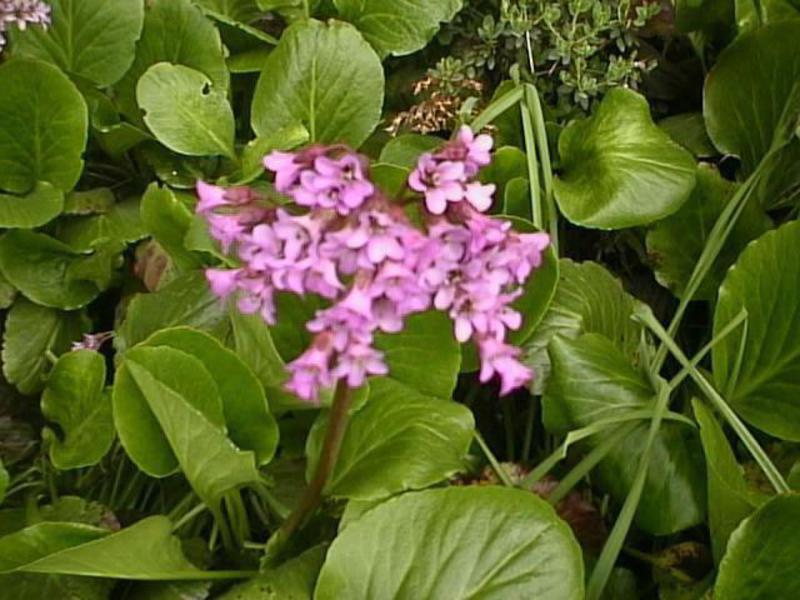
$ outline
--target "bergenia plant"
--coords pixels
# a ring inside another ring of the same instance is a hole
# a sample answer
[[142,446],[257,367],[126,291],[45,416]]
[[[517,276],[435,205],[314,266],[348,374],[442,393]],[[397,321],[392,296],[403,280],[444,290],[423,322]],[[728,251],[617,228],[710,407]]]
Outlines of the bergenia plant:
[[373,346],[375,333],[399,333],[409,315],[431,309],[445,312],[453,322],[454,334],[459,342],[475,341],[481,361],[480,380],[485,382],[498,375],[503,395],[531,381],[533,371],[519,361],[520,350],[506,341],[507,331],[520,328],[523,316],[512,306],[526,281],[540,265],[550,239],[546,233],[516,233],[509,222],[485,214],[492,204],[495,185],[480,183],[477,172],[491,162],[492,137],[475,134],[466,126],[438,151],[421,155],[407,182],[413,197],[390,198],[370,179],[368,159],[344,146],[313,146],[297,152],[272,152],[264,158],[264,167],[275,174],[275,190],[295,201],[293,205],[279,205],[249,188],[223,188],[199,182],[197,211],[207,219],[210,232],[237,266],[205,271],[213,292],[222,298],[234,297],[239,311],[259,314],[269,325],[276,322],[275,292],[318,295],[331,303],[305,325],[315,335],[309,348],[289,365],[287,389],[306,401],[317,402],[321,390],[342,381],[352,388],[360,387],[368,376],[389,373],[383,354]]

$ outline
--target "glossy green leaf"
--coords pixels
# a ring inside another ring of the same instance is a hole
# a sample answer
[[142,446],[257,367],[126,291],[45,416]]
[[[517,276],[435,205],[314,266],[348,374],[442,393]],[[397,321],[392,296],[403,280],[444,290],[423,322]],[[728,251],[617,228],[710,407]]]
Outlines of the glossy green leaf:
[[794,221],[764,235],[746,249],[728,274],[720,289],[714,320],[714,334],[723,329],[744,307],[748,315],[746,333],[740,327],[714,347],[712,355],[715,381],[729,404],[749,423],[777,437],[800,442],[800,343],[800,289],[797,283],[800,279],[800,222]]
[[69,310],[83,307],[94,299],[101,291],[94,282],[84,279],[72,277],[70,270],[89,257],[75,250],[63,243],[49,236],[26,230],[11,230],[0,239],[0,267],[6,279],[32,301],[42,305]]
[[29,193],[23,196],[8,195],[0,193],[0,227],[9,228],[31,228],[38,227],[47,223],[60,214],[64,205],[64,193],[47,182],[39,182]]
[[272,459],[278,443],[278,429],[276,421],[270,412],[263,388],[253,373],[235,353],[225,348],[218,340],[203,332],[186,327],[179,327],[158,331],[145,342],[147,346],[165,346],[179,350],[200,360],[213,378],[219,391],[226,423],[231,440],[240,448],[254,451],[259,464],[266,464]]
[[59,600],[108,600],[109,594],[114,585],[114,580],[75,576],[39,574],[37,573],[13,573],[0,576],[0,588],[10,598],[59,598]]
[[[471,412],[464,406],[451,401],[433,399],[397,385],[377,385],[374,380],[370,385],[370,396],[366,404],[352,416],[342,444],[339,457],[326,487],[326,493],[335,497],[363,500],[379,499],[408,489],[421,489],[440,482],[453,475],[464,468],[466,455],[473,436],[474,424]],[[309,457],[308,474],[312,473],[320,452],[327,419],[325,415],[318,420],[307,442],[307,453]]]
[[109,395],[104,392],[106,375],[105,358],[100,354],[90,350],[81,350],[64,354],[54,366],[47,380],[47,384],[41,399],[41,408],[45,419],[58,425],[59,432],[50,427],[44,429],[43,438],[49,445],[51,462],[59,469],[72,469],[97,464],[108,451],[113,441],[115,434],[111,411],[111,401]]
[[658,126],[669,134],[672,139],[689,151],[697,158],[705,158],[717,156],[717,152],[707,133],[703,114],[699,112],[677,114],[658,121]]
[[775,598],[792,598],[800,596],[800,580],[797,576],[797,560],[800,555],[800,496],[794,495],[777,496],[762,507],[738,527],[731,536],[728,545],[728,550],[720,565],[714,593],[715,597],[726,600],[765,600]]
[[[800,77],[800,20],[792,20],[762,27],[740,37],[722,53],[707,78],[704,91],[704,113],[709,135],[721,152],[740,156],[745,174],[752,172],[770,148],[783,118],[796,119],[800,109],[800,90],[792,91]],[[774,68],[764,68],[769,64]]]
[[243,23],[247,23],[260,16],[260,10],[257,5],[256,0],[195,0],[196,4],[204,8],[226,16],[232,19]]
[[60,219],[56,225],[56,237],[74,249],[80,251],[88,251],[96,247],[103,242],[115,242],[123,245],[138,241],[146,237],[147,233],[140,216],[140,204],[139,199],[134,197],[115,203],[102,213],[89,215],[70,216]]
[[[714,224],[736,191],[736,185],[721,178],[717,170],[713,167],[700,165],[697,171],[697,184],[688,201],[674,214],[659,222],[648,232],[646,240],[648,255],[654,266],[656,279],[680,298],[702,253]],[[772,221],[755,202],[749,202],[727,239],[712,267],[693,298],[709,300],[714,298],[727,271],[747,244],[772,227]]]
[[233,113],[226,96],[226,90],[216,88],[205,74],[185,66],[162,62],[151,66],[139,80],[136,90],[139,105],[144,111],[144,121],[159,141],[173,151],[190,156],[204,156],[219,155],[233,157],[235,125]]
[[695,416],[700,427],[700,436],[706,460],[709,529],[715,560],[717,564],[724,554],[729,536],[742,520],[751,514],[756,504],[748,493],[742,467],[738,463],[721,427],[710,410],[697,399],[693,399],[692,404]]
[[[216,382],[200,360],[191,355],[172,348],[149,348],[140,346],[127,352],[114,381],[113,397],[114,421],[122,444],[128,454],[141,470],[155,477],[163,477],[175,471],[181,459],[173,449],[170,433],[162,422],[155,408],[175,397],[180,399],[179,404],[187,406],[199,414],[214,427],[224,430],[225,420],[222,402]],[[134,368],[137,372],[146,371],[149,387],[145,390],[131,371],[129,360],[131,356],[135,363]],[[162,387],[168,391],[158,395]],[[152,381],[158,382],[158,389]]]
[[413,168],[416,164],[420,155],[424,153],[433,151],[444,143],[443,139],[434,136],[418,134],[404,134],[390,140],[383,148],[380,153],[379,162],[407,168]]
[[493,183],[496,187],[495,198],[504,198],[506,187],[512,179],[523,177],[527,177],[527,161],[525,153],[517,147],[505,146],[496,149],[492,156],[492,163],[488,166],[482,169],[480,173],[480,180],[485,183]]
[[396,2],[392,0],[334,0],[334,4],[342,17],[356,26],[382,57],[391,54],[397,56],[410,54],[424,47],[433,37],[440,27],[440,23],[450,21],[462,7],[462,0],[440,0],[433,2],[426,0],[409,0],[402,2]]
[[179,539],[171,535],[172,522],[164,516],[152,516],[113,534],[104,529],[82,524],[45,522],[34,525],[0,539],[0,572],[52,573],[126,579],[161,579],[168,580],[213,578],[227,573],[204,572],[193,565],[184,557]]
[[456,487],[402,495],[378,506],[347,527],[334,541],[330,548],[318,580],[315,598],[319,600],[353,600],[367,598],[393,598],[397,600],[432,598],[497,600],[512,598],[546,598],[550,600],[575,600],[583,597],[583,564],[580,550],[568,526],[558,518],[548,503],[527,491],[494,487]]
[[0,460],[0,503],[2,503],[5,497],[8,486],[10,480],[9,475],[3,464],[1,457]]
[[15,53],[53,63],[64,71],[93,82],[99,86],[110,86],[122,78],[134,60],[136,41],[140,38],[144,16],[144,5],[142,0],[116,0],[112,3],[102,0],[52,0],[52,25],[47,28],[31,27],[13,36],[14,49]]
[[652,122],[646,98],[626,88],[614,88],[607,94],[592,117],[570,123],[562,132],[559,139],[561,173],[554,182],[556,197],[561,211],[572,222],[587,227],[606,229],[618,229],[648,224],[676,212],[687,199],[695,183],[695,165],[693,157]]
[[58,355],[68,350],[72,342],[79,340],[84,328],[83,318],[80,313],[59,311],[34,304],[24,299],[18,299],[8,313],[3,334],[3,348],[2,352],[3,374],[8,381],[14,384],[24,394],[34,394],[43,388],[46,375],[52,365],[47,357],[48,353]]
[[39,182],[47,182],[66,192],[72,189],[79,179],[83,167],[82,154],[87,143],[88,113],[85,102],[76,87],[58,68],[45,63],[28,59],[6,61],[0,68],[0,132],[0,189],[19,194],[27,193]]
[[[375,384],[386,379],[410,391],[442,399],[450,399],[455,386],[460,364],[460,351],[452,331],[452,323],[443,313],[429,311],[407,317],[404,328],[400,333],[376,336],[375,346],[384,353],[390,372],[385,378],[374,378],[370,381]],[[424,376],[420,376],[420,367],[424,365]]]
[[220,596],[217,600],[312,600],[317,577],[325,557],[325,546],[314,546],[299,556],[287,561],[276,568],[266,570],[254,578],[231,588],[228,592]]
[[[197,494],[208,507],[218,506],[224,493],[246,485],[260,482],[254,452],[240,450],[228,439],[223,425],[212,422],[207,414],[199,410],[185,397],[165,384],[163,379],[153,375],[153,359],[168,361],[179,351],[168,348],[142,348],[128,354],[126,368],[141,392],[163,431],[185,476]],[[144,365],[137,361],[150,353]]]
[[186,195],[182,196],[165,186],[160,188],[158,184],[154,183],[148,187],[143,196],[140,209],[143,225],[150,234],[164,249],[169,254],[177,268],[181,271],[196,269],[202,266],[202,259],[196,254],[188,250],[185,245],[185,238],[191,226],[193,218],[193,212],[183,199]]
[[136,86],[141,76],[152,66],[160,62],[167,62],[192,68],[204,74],[212,81],[215,88],[221,91],[228,89],[229,75],[225,62],[225,54],[219,33],[212,23],[203,15],[201,9],[189,0],[153,0],[147,2],[143,31],[137,46],[135,59],[131,67],[116,87],[120,107],[128,117],[140,123],[141,117],[136,102]]
[[139,294],[130,303],[124,320],[117,330],[115,340],[115,347],[122,352],[144,340],[160,329],[174,326],[185,325],[208,332],[224,340],[230,332],[230,324],[226,307],[218,298],[211,293],[203,273],[194,271],[177,277],[167,285],[156,292]]
[[[289,151],[309,141],[309,133],[303,125],[298,123],[283,128],[275,132],[270,132],[251,141],[242,149],[242,177],[240,183],[247,183],[253,181],[265,172],[263,162],[264,156],[275,150]],[[258,72],[262,71],[259,67]]]
[[572,339],[586,333],[598,333],[612,341],[631,361],[635,363],[642,327],[631,319],[637,300],[625,291],[619,281],[600,264],[589,261],[578,263],[563,258],[559,263],[559,277],[554,296],[543,318],[531,337],[525,344],[527,362],[533,366],[537,375],[532,384],[535,393],[541,393],[551,370],[547,347],[551,339],[556,335]]
[[731,32],[734,28],[734,7],[735,3],[728,0],[675,0],[675,24],[679,31],[686,33],[697,31],[707,31],[711,33],[722,33]]
[[[654,391],[645,376],[631,366],[629,358],[609,340],[601,335],[590,333],[575,339],[553,338],[549,346],[552,369],[543,400],[543,417],[547,428],[560,432],[581,428],[598,421],[621,416],[633,410],[653,408],[655,402]],[[699,523],[704,519],[705,505],[704,475],[702,465],[697,459],[701,451],[696,432],[684,422],[663,422],[652,447],[650,465],[635,519],[640,528],[654,535],[672,534]],[[650,423],[645,419],[619,444],[613,448],[597,468],[598,483],[618,504],[623,502],[633,482],[640,458],[645,448]],[[597,444],[600,438],[588,439],[587,444]]]
[[252,125],[257,135],[264,135],[300,122],[309,132],[311,141],[329,143],[342,142],[354,147],[360,146],[376,126],[380,118],[384,92],[384,79],[382,66],[376,54],[353,26],[333,20],[326,24],[313,20],[304,20],[294,24],[284,31],[279,44],[267,59],[257,85],[252,106]]

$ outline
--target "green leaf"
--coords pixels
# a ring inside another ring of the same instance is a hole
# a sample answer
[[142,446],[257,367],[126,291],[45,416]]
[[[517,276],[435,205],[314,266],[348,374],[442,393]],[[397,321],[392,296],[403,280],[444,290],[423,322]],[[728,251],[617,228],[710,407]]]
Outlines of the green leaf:
[[292,25],[284,31],[279,44],[267,59],[257,85],[252,106],[252,126],[257,135],[262,136],[282,128],[300,123],[308,129],[311,142],[331,143],[342,142],[354,147],[360,146],[378,124],[384,97],[384,74],[379,58],[353,27],[335,20],[325,24],[315,20],[303,20]]
[[394,334],[383,334],[376,336],[375,347],[384,353],[390,371],[386,377],[370,379],[371,385],[387,380],[399,385],[409,391],[441,399],[450,399],[454,389],[460,365],[460,351],[452,331],[452,323],[443,313],[430,311],[408,317],[401,332]]
[[222,339],[226,338],[230,331],[230,324],[226,308],[220,300],[211,293],[203,273],[194,271],[180,275],[163,288],[155,292],[139,294],[131,301],[124,320],[117,330],[115,340],[115,347],[119,352],[123,352],[147,338],[160,329],[181,325],[185,325],[208,332]]
[[[369,401],[352,416],[343,440],[339,456],[325,490],[327,494],[335,497],[362,500],[380,499],[405,490],[425,488],[440,482],[465,468],[465,458],[474,432],[474,420],[468,408],[454,402],[430,398],[398,385],[377,385],[371,380]],[[328,415],[324,415],[316,422],[307,442],[307,453],[309,460],[307,474],[313,473],[321,448]]]
[[1,457],[0,460],[0,504],[4,500],[5,496],[8,486],[10,480],[9,475],[3,464]]
[[64,195],[62,191],[45,182],[38,182],[32,191],[22,197],[12,195],[0,194],[0,227],[9,228],[31,228],[38,227],[47,223],[60,214],[64,205]]
[[713,348],[712,354],[715,382],[729,404],[749,423],[779,438],[800,442],[800,346],[797,342],[800,331],[800,289],[797,284],[800,279],[800,222],[793,221],[765,234],[744,251],[723,282],[714,318],[714,335],[727,325],[742,309],[746,309],[748,316],[746,333],[739,327]]
[[184,240],[191,227],[193,217],[193,213],[181,197],[168,187],[161,187],[156,183],[151,183],[142,198],[141,207],[141,219],[145,228],[166,251],[180,271],[186,271],[202,267],[202,261],[200,257],[186,248]]
[[226,96],[226,89],[217,89],[206,75],[188,67],[161,62],[150,67],[139,80],[136,91],[139,105],[144,111],[144,120],[157,139],[171,150],[185,155],[196,156],[221,155],[234,158],[234,116]]
[[552,302],[533,335],[525,344],[527,360],[534,368],[536,376],[532,385],[535,393],[541,393],[550,373],[550,363],[547,348],[555,334],[567,338],[575,338],[585,333],[598,333],[612,341],[632,362],[636,362],[642,327],[630,318],[638,301],[625,291],[619,281],[600,264],[589,261],[578,263],[563,258],[559,263],[559,279]]
[[[113,392],[113,409],[115,425],[122,444],[128,454],[141,470],[155,477],[164,477],[174,472],[181,460],[172,449],[172,441],[154,406],[159,406],[174,396],[179,397],[181,405],[186,405],[198,413],[213,426],[224,430],[225,420],[222,402],[216,382],[200,360],[186,353],[170,348],[150,348],[141,346],[126,352],[125,359],[116,374]],[[130,358],[134,361],[134,369],[147,372],[147,382],[151,384],[146,390],[141,387],[130,367]],[[170,394],[156,395],[161,388],[167,389]],[[160,386],[157,390],[151,380],[157,382]]]
[[658,126],[669,134],[672,139],[689,151],[697,158],[708,158],[716,156],[717,152],[707,133],[703,114],[699,112],[677,114],[658,121]]
[[710,410],[697,399],[693,399],[692,404],[695,416],[700,427],[700,436],[706,460],[709,529],[715,560],[717,564],[724,554],[729,536],[744,518],[752,514],[755,504],[749,496],[745,482],[743,469],[738,463],[721,427]]
[[50,368],[51,364],[47,357],[48,353],[58,355],[68,350],[72,342],[79,340],[84,329],[84,323],[82,315],[76,312],[63,312],[40,306],[19,298],[8,313],[3,334],[3,348],[2,352],[3,372],[7,380],[15,385],[24,394],[35,394],[43,388],[45,377]]
[[[275,150],[289,151],[309,141],[309,133],[303,125],[298,123],[280,129],[276,132],[270,132],[251,141],[243,148],[241,157],[242,165],[242,179],[237,183],[248,183],[256,179],[263,174],[265,169],[263,163],[264,156]],[[256,71],[260,72],[261,68]]]
[[[737,185],[723,179],[714,167],[700,164],[697,171],[697,184],[688,201],[674,214],[659,222],[648,232],[646,240],[648,255],[654,266],[657,280],[677,296],[681,297],[702,253],[714,224],[736,191]],[[709,300],[714,298],[727,271],[748,243],[771,228],[773,221],[753,202],[749,202],[732,230],[709,272],[694,297],[695,300]]]
[[7,280],[31,300],[41,305],[69,310],[83,307],[94,299],[101,291],[94,282],[72,277],[70,270],[88,257],[57,240],[46,235],[26,230],[10,230],[0,240],[0,268]]
[[421,154],[433,151],[445,142],[440,138],[433,136],[418,134],[405,134],[392,139],[382,148],[378,162],[411,169],[415,166]]
[[[164,379],[156,376],[164,374],[152,370],[156,361],[170,362],[178,351],[168,348],[142,348],[128,354],[126,368],[143,395],[161,427],[185,476],[197,494],[209,508],[214,508],[218,506],[224,493],[246,485],[261,482],[253,452],[239,450],[227,437],[224,427],[211,421],[207,414],[197,409],[190,400],[164,383]],[[144,365],[138,361],[145,357]]]
[[101,187],[83,191],[74,191],[67,195],[64,202],[64,213],[67,215],[83,215],[102,214],[107,212],[112,209],[116,201],[114,193],[110,188],[104,187]]
[[114,585],[114,580],[75,576],[53,575],[30,573],[13,573],[5,575],[0,575],[0,588],[8,598],[26,599],[41,598],[59,598],[59,600],[108,600],[110,592]]
[[80,251],[89,251],[105,242],[115,242],[123,245],[138,241],[146,237],[147,233],[140,217],[140,203],[138,198],[130,198],[114,204],[106,211],[100,214],[79,216],[67,216],[59,220],[56,227],[56,237],[74,249]]
[[141,582],[132,587],[126,597],[130,600],[208,600],[210,592],[213,581],[193,581],[159,581]]
[[196,4],[206,9],[226,16],[236,21],[244,23],[248,23],[261,16],[261,12],[255,0],[195,0]]
[[0,188],[19,194],[27,193],[39,182],[47,182],[66,192],[73,188],[81,175],[83,165],[82,156],[87,141],[88,111],[83,98],[73,83],[57,68],[48,64],[27,59],[7,61],[0,66],[0,128]]
[[[750,174],[766,154],[778,134],[783,119],[788,118],[794,123],[800,109],[800,90],[794,89],[800,78],[800,21],[794,20],[764,26],[740,37],[723,51],[706,80],[704,92],[704,114],[709,135],[720,152],[740,156],[745,175]],[[769,64],[774,68],[764,68]]]
[[90,350],[81,350],[64,354],[54,366],[47,380],[47,384],[41,399],[41,407],[44,418],[59,425],[61,436],[48,426],[44,429],[43,438],[50,446],[50,459],[57,469],[71,469],[95,465],[109,450],[115,435],[110,398],[104,391],[106,374],[105,360],[101,354]]
[[238,576],[227,572],[205,572],[192,565],[183,555],[180,540],[171,535],[172,524],[168,518],[161,516],[151,516],[114,534],[105,529],[80,524],[47,522],[34,525],[0,539],[0,572],[52,573],[125,579],[162,580],[201,579]]
[[800,495],[785,495],[774,498],[741,524],[731,536],[728,545],[728,550],[720,565],[714,593],[714,597],[726,600],[747,600],[779,598],[792,598],[800,596],[800,580],[796,573],[800,539],[798,528],[800,521]]
[[144,343],[148,346],[165,346],[179,350],[193,356],[201,361],[213,378],[219,390],[226,422],[231,440],[242,449],[254,451],[260,465],[268,463],[274,455],[278,440],[278,426],[269,409],[263,388],[252,372],[235,353],[227,349],[216,339],[205,333],[185,327],[179,327],[158,331]]
[[397,600],[430,598],[498,600],[512,598],[540,598],[550,600],[573,600],[584,597],[583,566],[580,549],[567,525],[559,519],[547,502],[526,491],[494,487],[456,487],[403,495],[381,504],[348,526],[334,541],[330,548],[318,580],[315,598],[319,600],[353,600],[365,598],[393,598]]
[[136,101],[136,87],[139,80],[151,66],[161,62],[167,62],[192,68],[206,75],[220,92],[228,90],[229,75],[225,62],[225,53],[218,30],[190,0],[151,0],[146,3],[147,7],[141,39],[137,44],[135,60],[126,74],[116,87],[119,102],[122,112],[139,124],[142,120]]
[[705,31],[723,34],[729,32],[734,29],[734,7],[735,3],[728,0],[676,0],[675,5],[675,24],[679,31],[686,33],[697,31]]
[[695,183],[695,164],[691,154],[670,139],[669,135],[652,123],[646,98],[626,88],[614,88],[607,94],[592,117],[571,123],[560,133],[559,144],[562,168],[560,175],[554,182],[556,196],[561,210],[570,221],[585,227],[608,229],[618,229],[648,224],[676,212],[688,197]]
[[23,32],[17,31],[12,37],[15,53],[53,63],[64,71],[88,80],[102,87],[107,87],[117,82],[126,72],[134,60],[136,42],[140,36],[143,24],[144,10],[142,0],[116,0],[112,3],[102,0],[52,0],[52,25],[47,28],[29,27]]
[[492,157],[492,163],[488,166],[482,169],[480,173],[480,180],[485,183],[493,183],[496,187],[496,198],[504,198],[506,187],[511,180],[521,177],[527,177],[527,160],[526,155],[523,151],[516,147],[508,146],[497,148]]
[[441,0],[434,2],[423,0],[409,0],[402,2],[396,2],[392,0],[334,0],[334,4],[342,17],[356,26],[382,57],[388,54],[399,56],[410,54],[425,47],[439,29],[440,23],[450,21],[462,7],[462,0]]
[[256,577],[231,588],[228,592],[218,597],[218,600],[312,600],[317,577],[325,557],[325,546],[319,545],[311,548],[299,556],[289,560],[274,569],[269,569],[263,572]]
[[[548,429],[563,432],[587,426],[595,422],[621,416],[634,410],[653,408],[655,404],[654,392],[646,377],[631,366],[629,358],[609,340],[598,334],[586,334],[574,340],[556,337],[549,344],[552,371],[543,400],[543,418]],[[653,535],[673,534],[701,522],[704,517],[705,503],[704,476],[701,463],[697,459],[701,451],[696,433],[684,422],[663,422],[653,443],[650,466],[635,517],[638,527]],[[619,445],[615,446],[598,466],[597,473],[600,486],[618,503],[623,503],[634,480],[637,468],[645,448],[650,422],[644,419]],[[603,440],[594,436],[585,443],[592,445]]]

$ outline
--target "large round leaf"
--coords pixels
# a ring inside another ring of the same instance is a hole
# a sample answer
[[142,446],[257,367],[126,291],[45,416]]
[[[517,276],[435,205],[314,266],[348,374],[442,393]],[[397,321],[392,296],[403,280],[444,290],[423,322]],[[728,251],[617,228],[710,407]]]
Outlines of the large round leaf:
[[[365,500],[379,499],[401,491],[424,488],[442,481],[464,468],[466,455],[473,436],[474,424],[471,412],[463,405],[447,400],[432,399],[410,389],[393,383],[371,382],[369,399],[363,407],[353,415],[342,443],[340,454],[326,488],[326,493],[335,497]],[[321,447],[327,423],[327,416],[321,416],[308,439],[309,474],[313,472]]]
[[148,346],[165,346],[182,351],[200,360],[214,379],[219,390],[226,424],[233,442],[243,449],[254,451],[260,464],[268,463],[274,455],[278,439],[278,426],[269,410],[263,388],[252,372],[235,353],[227,349],[217,340],[204,332],[186,327],[177,327],[158,331],[144,343]]
[[225,53],[218,30],[214,26],[190,0],[153,0],[146,3],[147,7],[141,39],[137,44],[135,60],[126,74],[116,87],[120,106],[128,117],[142,122],[136,102],[136,86],[141,76],[154,64],[162,62],[184,65],[205,74],[218,90],[228,90],[229,75],[225,61]]
[[[629,358],[607,338],[597,334],[586,334],[576,339],[553,338],[549,347],[552,369],[543,401],[543,420],[549,429],[564,432],[588,426],[599,421],[622,417],[636,410],[652,409],[655,404],[654,392],[647,378],[632,366]],[[685,423],[667,421],[662,423],[652,446],[650,467],[636,515],[636,522],[639,527],[654,535],[672,534],[701,522],[705,511],[704,469],[698,458],[701,452],[699,441],[695,431]],[[597,467],[598,483],[617,503],[623,503],[633,483],[640,460],[645,450],[650,420],[642,420],[638,426],[613,448]],[[598,435],[587,440],[586,445],[591,446],[602,441],[605,435]]]
[[331,545],[318,580],[315,598],[319,600],[353,600],[370,599],[417,600],[421,598],[504,600],[511,598],[540,598],[550,600],[579,600],[583,598],[583,566],[580,550],[569,528],[560,520],[547,502],[526,491],[494,487],[466,487],[435,490],[403,495],[379,505],[345,528]]
[[216,88],[205,74],[188,67],[166,63],[159,63],[149,68],[137,83],[137,99],[140,107],[145,111],[144,120],[157,139],[171,150],[185,155],[198,156],[215,155],[234,156],[234,116],[223,89]]
[[[655,267],[655,275],[659,282],[680,297],[703,251],[714,224],[737,189],[736,184],[723,179],[714,167],[699,165],[697,172],[697,184],[688,201],[674,214],[656,224],[647,235],[646,241],[648,254]],[[694,298],[709,300],[714,298],[727,270],[735,261],[746,245],[772,227],[772,221],[756,203],[751,201],[745,207]]]
[[715,335],[745,308],[748,316],[746,331],[739,327],[714,347],[712,356],[715,380],[730,404],[748,422],[773,435],[787,440],[800,441],[800,310],[800,222],[794,221],[764,235],[746,249],[728,274],[721,288],[714,320]]
[[26,230],[11,230],[0,239],[0,268],[8,281],[23,293],[28,298],[41,305],[68,310],[83,307],[94,299],[100,292],[98,285],[78,274],[81,265],[90,258],[57,240],[46,235]]
[[49,443],[51,460],[58,469],[70,469],[95,465],[108,452],[115,435],[110,398],[104,391],[106,374],[105,359],[101,354],[87,349],[64,354],[54,366],[41,399],[42,413],[47,420],[58,424],[61,431],[60,437],[52,428],[45,428],[43,438]]
[[283,34],[279,44],[266,60],[254,95],[252,109],[252,127],[259,136],[301,122],[309,132],[311,141],[327,143],[343,142],[357,148],[368,137],[380,119],[384,93],[384,77],[381,63],[374,51],[351,25],[334,21],[325,24],[314,20],[304,20],[291,25]]
[[767,600],[800,597],[800,579],[797,575],[797,566],[800,561],[800,495],[787,495],[774,498],[741,524],[731,536],[726,554],[721,563],[715,590],[715,597],[724,600]]
[[19,196],[0,194],[0,227],[11,228],[31,228],[44,225],[60,214],[64,206],[64,193],[59,189],[46,182],[38,182],[32,191],[24,196]]
[[13,36],[14,52],[53,63],[65,71],[105,87],[114,84],[123,76],[133,62],[136,42],[141,34],[144,14],[144,3],[140,0],[52,0],[52,25],[46,29],[39,27],[31,27]]
[[746,174],[753,170],[769,149],[784,113],[788,111],[787,117],[800,111],[800,94],[792,91],[800,77],[800,20],[790,20],[761,27],[742,36],[722,53],[707,78],[704,93],[704,114],[709,135],[720,151],[741,157]]
[[121,443],[131,458],[141,470],[155,477],[170,475],[178,465],[178,461],[147,397],[128,368],[128,360],[133,360],[139,369],[146,369],[151,377],[169,389],[213,425],[223,428],[225,423],[222,403],[216,383],[201,361],[190,355],[172,348],[153,348],[139,347],[125,353],[125,360],[117,371],[113,392],[113,409],[114,419]]
[[394,0],[334,0],[334,4],[344,19],[354,24],[382,57],[387,54],[406,55],[421,49],[428,43],[438,30],[441,22],[450,21],[462,7],[462,0],[408,0],[401,2]]
[[57,68],[48,64],[28,59],[11,60],[0,67],[0,169],[0,189],[18,193],[27,193],[38,181],[48,182],[65,191],[71,190],[79,179],[83,165],[82,156],[87,140],[88,112],[83,98],[72,82]]
[[560,133],[559,144],[562,171],[554,183],[559,208],[570,221],[588,228],[617,229],[647,224],[673,214],[686,201],[695,183],[695,163],[693,157],[652,122],[646,98],[626,88],[615,88],[608,93],[592,117],[571,123]]

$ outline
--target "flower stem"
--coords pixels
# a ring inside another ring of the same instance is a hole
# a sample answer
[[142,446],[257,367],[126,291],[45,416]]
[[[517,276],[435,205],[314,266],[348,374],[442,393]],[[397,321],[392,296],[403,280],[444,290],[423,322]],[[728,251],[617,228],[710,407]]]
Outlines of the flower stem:
[[349,411],[353,396],[352,389],[341,379],[336,388],[329,416],[326,433],[314,475],[307,487],[297,506],[282,525],[273,535],[267,543],[265,550],[265,562],[272,562],[279,556],[287,541],[297,529],[301,527],[314,512],[321,503],[323,490],[329,479],[337,460],[349,418]]

